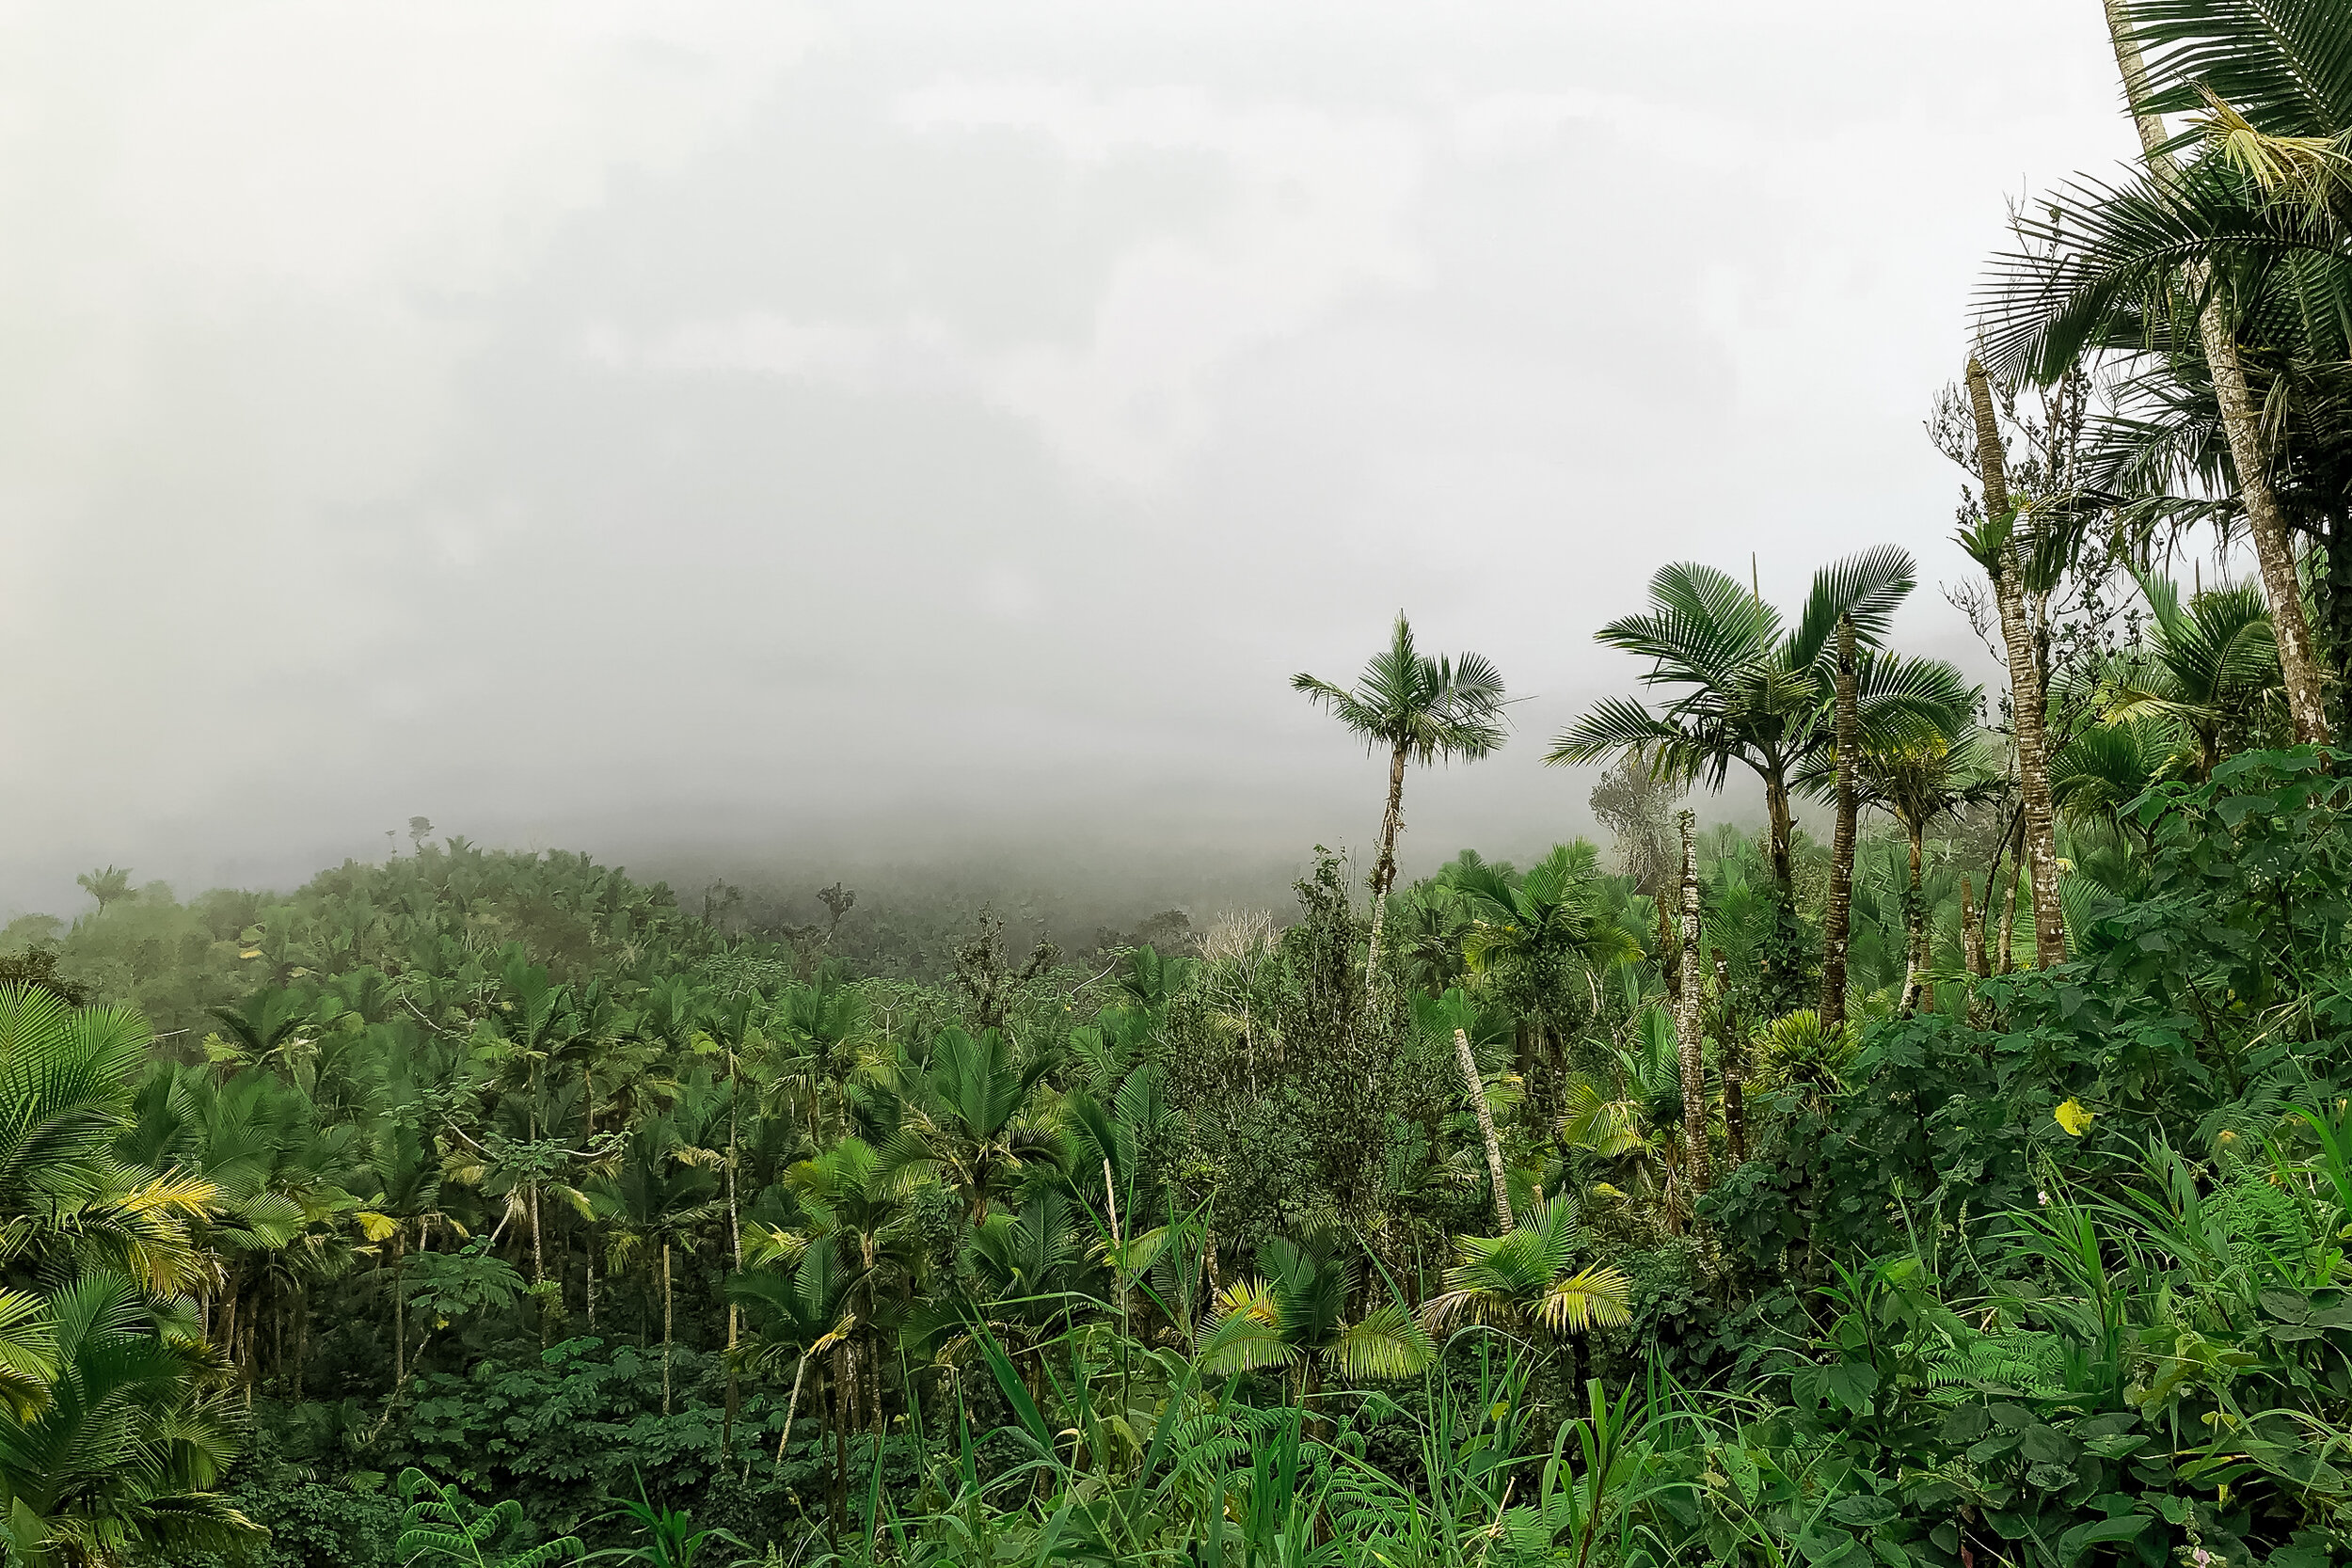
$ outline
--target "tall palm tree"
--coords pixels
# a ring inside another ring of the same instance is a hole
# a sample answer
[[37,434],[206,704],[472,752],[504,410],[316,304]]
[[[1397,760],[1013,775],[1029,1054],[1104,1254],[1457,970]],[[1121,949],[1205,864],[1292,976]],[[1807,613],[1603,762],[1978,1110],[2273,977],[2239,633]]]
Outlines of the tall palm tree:
[[[2145,173],[2109,185],[2086,181],[2046,201],[2047,215],[2019,225],[2026,245],[2000,261],[1987,290],[1979,325],[1991,366],[2051,381],[2092,352],[2194,362],[2218,424],[2227,479],[2259,562],[2296,738],[2323,744],[2332,738],[2294,551],[2295,520],[2281,496],[2282,454],[2265,436],[2279,402],[2271,364],[2341,364],[2352,289],[2352,187],[2344,180],[2338,138],[2352,128],[2352,65],[2341,44],[2352,28],[2352,5],[2331,0],[2256,7],[2219,0],[2106,0],[2110,39],[2145,157]],[[2164,115],[2201,112],[2203,137],[2185,165]]]
[[130,889],[130,870],[110,865],[77,876],[76,883],[95,900],[98,913],[102,914],[108,904],[128,895]]
[[1481,759],[1503,744],[1505,692],[1500,671],[1479,654],[1430,657],[1418,652],[1406,616],[1398,612],[1390,646],[1370,659],[1353,689],[1343,689],[1304,672],[1293,676],[1292,687],[1326,707],[1375,754],[1386,747],[1390,759],[1390,774],[1376,861],[1370,879],[1374,901],[1366,971],[1367,1006],[1376,1006],[1375,990],[1388,896],[1396,873],[1395,842],[1404,826],[1401,814],[1402,793],[1407,763]]
[[[1896,546],[1880,546],[1836,562],[1816,572],[1803,612],[1792,627],[1749,586],[1712,567],[1688,562],[1664,566],[1649,583],[1649,610],[1611,623],[1596,633],[1596,641],[1649,661],[1640,682],[1673,693],[1658,713],[1630,697],[1607,699],[1556,737],[1545,761],[1565,766],[1598,762],[1628,752],[1640,752],[1661,778],[1721,789],[1735,763],[1755,772],[1766,792],[1772,871],[1785,895],[1793,890],[1791,778],[1797,768],[1834,741],[1834,645],[1840,616],[1851,616],[1860,648],[1874,648],[1883,640],[1895,610],[1916,584],[1911,555]],[[1859,722],[1865,736],[1908,734],[1934,697],[1906,688],[1899,677],[1917,673],[1917,666],[1875,660],[1864,672],[1857,698]]]
[[[1992,799],[2004,786],[1989,767],[1972,720],[1981,698],[1981,688],[1967,684],[1957,669],[1937,659],[1933,673],[1908,682],[1924,688],[1933,684],[1946,697],[1938,708],[1921,711],[1921,727],[1912,735],[1857,746],[1852,761],[1852,791],[1857,807],[1883,810],[1903,827],[1909,843],[1910,860],[1906,908],[1908,965],[1901,1011],[1915,1011],[1926,967],[1925,837],[1936,822],[1965,806]],[[1799,793],[1820,797],[1836,786],[1836,763],[1817,755],[1792,783]],[[1834,1023],[1843,1022],[1843,1007],[1822,1013]]]
[[644,1117],[626,1136],[616,1172],[592,1179],[585,1192],[591,1216],[612,1226],[611,1264],[617,1271],[641,1253],[659,1259],[658,1284],[662,1314],[662,1413],[670,1414],[673,1399],[671,1368],[675,1333],[674,1251],[681,1245],[691,1246],[702,1224],[720,1212],[719,1180],[714,1172],[723,1156],[696,1135],[707,1130],[683,1127],[669,1115]]

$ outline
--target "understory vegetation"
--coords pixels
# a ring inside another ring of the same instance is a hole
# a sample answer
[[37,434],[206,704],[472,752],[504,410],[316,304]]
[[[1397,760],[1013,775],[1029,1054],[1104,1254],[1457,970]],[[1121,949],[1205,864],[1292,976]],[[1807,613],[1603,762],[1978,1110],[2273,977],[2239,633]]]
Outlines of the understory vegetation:
[[[581,855],[487,850],[415,820],[407,846],[283,893],[174,894],[110,864],[81,879],[92,908],[0,931],[0,1554],[22,1568],[766,1563],[1298,1565],[1724,1564],[1810,1568],[2344,1563],[2352,1549],[2352,753],[2336,748],[2352,651],[2352,9],[2338,0],[2118,0],[2109,15],[2147,158],[2114,183],[2078,182],[2022,218],[1982,296],[1979,349],[1929,423],[1965,477],[1955,528],[1982,578],[1951,588],[2006,674],[1990,689],[1896,645],[1916,563],[1893,544],[1827,563],[1786,610],[1731,572],[1676,562],[1597,638],[1626,686],[1551,738],[1548,761],[1603,768],[1588,799],[1607,843],[1574,838],[1522,864],[1466,851],[1408,880],[1397,853],[1416,770],[1486,758],[1511,740],[1504,674],[1478,654],[1429,655],[1404,616],[1357,678],[1292,683],[1388,769],[1366,863],[1318,849],[1281,911],[1168,912],[1087,944],[1017,943],[985,912],[944,943],[831,886],[811,924],[757,919],[724,883],[688,900]],[[1690,803],[1735,783],[1761,789],[1762,827],[1699,821]]]

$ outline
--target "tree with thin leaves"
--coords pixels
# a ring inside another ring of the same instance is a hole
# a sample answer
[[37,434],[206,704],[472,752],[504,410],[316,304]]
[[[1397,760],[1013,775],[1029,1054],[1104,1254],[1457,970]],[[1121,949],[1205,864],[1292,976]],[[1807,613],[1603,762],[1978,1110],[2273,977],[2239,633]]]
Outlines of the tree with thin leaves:
[[1386,747],[1390,759],[1389,784],[1371,889],[1374,898],[1366,972],[1367,1006],[1376,1006],[1376,981],[1387,899],[1396,875],[1395,842],[1403,829],[1402,794],[1407,763],[1481,759],[1502,745],[1505,738],[1503,681],[1497,668],[1480,655],[1431,656],[1419,653],[1406,614],[1398,612],[1390,646],[1369,661],[1353,689],[1344,689],[1304,672],[1293,676],[1292,687],[1326,707],[1375,755]]

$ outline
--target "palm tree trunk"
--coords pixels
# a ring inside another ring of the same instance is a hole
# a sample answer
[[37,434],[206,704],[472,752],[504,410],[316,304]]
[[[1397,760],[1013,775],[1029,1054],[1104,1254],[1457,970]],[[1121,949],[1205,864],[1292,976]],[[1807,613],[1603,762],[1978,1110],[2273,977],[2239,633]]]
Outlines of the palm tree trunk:
[[1703,1057],[1700,1035],[1701,990],[1698,965],[1700,903],[1694,859],[1694,813],[1685,809],[1679,815],[1682,853],[1681,876],[1680,965],[1683,983],[1674,1009],[1683,1102],[1683,1122],[1693,1196],[1706,1191],[1709,1181]]
[[[596,1273],[594,1263],[596,1234],[591,1222],[582,1226],[585,1272],[583,1294],[585,1322],[588,1333],[594,1335],[596,1324]],[[593,1148],[595,1139],[595,1103],[592,1071],[589,1062],[583,1056],[582,1065],[584,1128],[588,1146]]]
[[1847,959],[1851,930],[1852,878],[1855,859],[1858,807],[1855,770],[1860,741],[1854,630],[1850,616],[1840,615],[1837,632],[1837,655],[1835,683],[1836,814],[1830,883],[1823,925],[1824,955],[1820,1012],[1824,1027],[1835,1029],[1844,1024],[1847,1008]]
[[869,1429],[878,1445],[884,1434],[885,1427],[882,1380],[882,1358],[879,1329],[869,1324],[866,1331],[867,1344],[864,1359],[866,1409]]
[[2017,911],[2017,887],[2020,872],[2012,865],[2008,879],[1997,944],[1997,974],[2006,974],[2014,972],[2013,939]]
[[674,1301],[672,1286],[671,1245],[665,1239],[661,1247],[661,1281],[664,1326],[661,1361],[662,1382],[662,1414],[666,1417],[672,1412],[672,1349],[674,1331]]
[[393,1289],[395,1311],[395,1374],[393,1392],[395,1397],[405,1383],[405,1224],[396,1223],[394,1232]]
[[804,1354],[797,1362],[795,1378],[787,1404],[787,1418],[779,1439],[774,1463],[780,1468],[787,1452],[802,1393],[803,1385],[810,1355]]
[[[2054,812],[2047,769],[2043,678],[2026,609],[2022,565],[2030,536],[2019,529],[2000,552],[1994,582],[2010,671],[2026,842],[2031,858],[2036,964],[2046,967],[2066,961],[2064,915],[2058,896]],[[2011,510],[2004,460],[1988,379],[1980,363],[1973,356],[1967,364],[1967,384],[1978,440],[1980,480],[1987,518],[1998,518]]]
[[[1731,1161],[1734,1165],[1744,1164],[1747,1158],[1744,1120],[1744,1048],[1740,1037],[1742,1020],[1732,1016],[1722,1033],[1720,1066],[1724,1087],[1724,1111]],[[1721,1005],[1728,1011],[1732,992],[1728,960],[1722,947],[1714,948],[1712,957]]]
[[1793,816],[1787,784],[1781,767],[1776,764],[1763,773],[1770,831],[1770,852],[1773,875],[1783,895],[1793,903]]
[[1899,1009],[1906,1017],[1915,1012],[1927,989],[1924,974],[1927,963],[1927,932],[1923,870],[1923,828],[1917,823],[1909,823],[1909,876],[1906,897],[1906,976]]
[[[1990,974],[1983,925],[1985,912],[1975,906],[1971,880],[1963,876],[1961,882],[1962,901],[1962,941],[1963,963],[1971,978],[1966,996],[1967,1021],[1972,1027],[1983,1027],[1987,1021],[1983,1003],[1977,983]],[[1988,880],[1986,896],[1990,905],[1991,885]]]
[[[2304,605],[2291,531],[2270,483],[2261,411],[2249,387],[2240,350],[2218,296],[2207,302],[2199,319],[2200,333],[2263,580],[2296,741],[2322,746],[2331,743],[2319,669]],[[2149,166],[2158,180],[2169,184],[2178,177],[2177,164],[2163,149],[2168,137],[2160,117],[2137,111],[2148,95],[2145,64],[2130,32],[2122,0],[2105,0],[2105,12],[2116,58]],[[2187,269],[2193,288],[2205,282],[2202,265]]]
[[[737,1361],[739,1323],[739,1307],[730,1294],[727,1307],[725,1404],[720,1448],[722,1466],[732,1453],[733,1430],[739,1404],[739,1386]],[[735,1273],[742,1273],[743,1258],[738,1202],[737,1177],[739,1117],[735,1101],[736,1073],[734,1051],[728,1050],[728,1078],[730,1093],[730,1118],[727,1155],[727,1204]]]
[[1454,1033],[1457,1063],[1462,1073],[1481,1133],[1492,1186],[1499,1236],[1506,1235],[1515,1227],[1499,1139],[1481,1075],[1465,1031],[1458,1027]]
[[847,1498],[847,1458],[846,1438],[850,1418],[848,1369],[850,1351],[846,1338],[835,1346],[830,1383],[834,1407],[834,1467],[832,1491],[832,1514],[836,1545],[846,1527]]
[[1402,829],[1401,798],[1408,751],[1400,744],[1392,749],[1391,774],[1381,830],[1380,848],[1372,878],[1373,901],[1366,974],[1366,1005],[1368,1012],[1377,1008],[1375,990],[1387,898],[1396,872],[1395,841]]
[[1678,1001],[1680,993],[1679,946],[1675,932],[1671,909],[1673,902],[1666,888],[1661,887],[1656,901],[1657,918],[1656,950],[1670,1001]]

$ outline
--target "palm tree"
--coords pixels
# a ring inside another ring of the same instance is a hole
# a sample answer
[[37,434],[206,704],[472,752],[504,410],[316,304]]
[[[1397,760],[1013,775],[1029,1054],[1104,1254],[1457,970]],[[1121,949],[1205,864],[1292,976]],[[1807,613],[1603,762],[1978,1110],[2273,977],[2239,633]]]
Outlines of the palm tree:
[[850,1136],[818,1157],[794,1164],[787,1173],[785,1182],[806,1214],[807,1226],[796,1238],[799,1245],[837,1247],[852,1279],[847,1298],[857,1321],[851,1337],[836,1344],[834,1380],[841,1400],[835,1433],[846,1431],[850,1412],[863,1402],[876,1431],[881,1428],[880,1346],[882,1330],[900,1313],[923,1263],[918,1243],[911,1233],[907,1171],[893,1168],[874,1148]]
[[1277,1237],[1259,1249],[1257,1275],[1221,1290],[1196,1335],[1196,1354],[1202,1370],[1212,1375],[1295,1368],[1297,1400],[1304,1406],[1317,1395],[1327,1371],[1334,1370],[1352,1381],[1392,1381],[1419,1374],[1435,1356],[1427,1333],[1402,1303],[1391,1302],[1375,1307],[1351,1323],[1344,1315],[1354,1286],[1354,1269],[1321,1237],[1299,1241]]
[[1055,1164],[1058,1150],[1051,1129],[1027,1116],[1032,1092],[1052,1064],[1043,1056],[1017,1063],[1003,1034],[992,1028],[976,1037],[951,1026],[932,1041],[930,1065],[903,1106],[899,1131],[882,1151],[889,1171],[908,1180],[936,1176],[963,1200],[972,1225],[985,1223],[992,1204],[1009,1194],[1030,1166]]
[[864,1275],[830,1238],[812,1244],[781,1232],[755,1233],[751,1266],[729,1277],[728,1298],[746,1309],[747,1340],[739,1356],[744,1371],[755,1377],[779,1378],[787,1361],[792,1368],[790,1391],[774,1463],[780,1467],[788,1449],[808,1369],[815,1363],[822,1380],[828,1354],[848,1342],[859,1323],[853,1295]]
[[2192,778],[2207,779],[2219,761],[2223,731],[2239,724],[2280,681],[2275,641],[2262,597],[2250,585],[2225,584],[2194,595],[2184,608],[2177,585],[2160,576],[2134,574],[2153,612],[2144,649],[2122,653],[2102,671],[2104,719],[2126,723],[2149,718],[2168,721],[2185,731],[2194,753]]
[[[220,1195],[208,1180],[183,1174],[163,1175],[122,1160],[114,1145],[135,1124],[135,1080],[144,1067],[151,1035],[143,1019],[127,1009],[72,1006],[45,988],[0,984],[0,1264],[22,1264],[52,1276],[97,1269],[120,1274],[156,1298],[192,1291],[211,1279],[215,1264],[194,1243],[190,1227],[214,1217]],[[0,1321],[17,1322],[10,1294],[0,1291]]]
[[96,900],[98,913],[102,914],[109,903],[125,896],[130,893],[130,870],[110,865],[80,875],[76,879],[77,884]]
[[1569,1076],[1556,1134],[1563,1148],[1598,1165],[1626,1195],[1648,1204],[1670,1228],[1678,1228],[1689,1211],[1690,1190],[1687,1127],[1679,1042],[1672,1019],[1663,1008],[1650,1004],[1634,1014],[1632,1045],[1613,1044],[1599,1068]]
[[1504,864],[1484,862],[1467,853],[1441,873],[1470,916],[1460,943],[1469,971],[1525,1019],[1547,1063],[1557,1067],[1568,1032],[1560,1011],[1564,998],[1571,1006],[1597,989],[1595,974],[1641,957],[1641,948],[1617,921],[1599,870],[1597,848],[1585,840],[1554,847],[1522,876]]
[[[1546,762],[1576,766],[1637,752],[1661,778],[1721,789],[1735,763],[1755,771],[1766,792],[1772,871],[1785,896],[1793,893],[1791,775],[1833,740],[1833,647],[1840,617],[1851,617],[1858,646],[1870,649],[1882,641],[1896,608],[1915,585],[1915,566],[1906,551],[1882,546],[1836,562],[1816,572],[1802,616],[1792,628],[1750,588],[1716,568],[1687,562],[1664,566],[1651,580],[1649,610],[1609,624],[1595,640],[1649,661],[1641,682],[1675,693],[1659,713],[1632,698],[1609,698],[1556,737]],[[1865,737],[1907,735],[1937,696],[1907,689],[1899,679],[1921,667],[1873,660],[1864,672],[1857,696],[1858,721]]]
[[1444,1291],[1422,1304],[1422,1322],[1431,1334],[1440,1333],[1459,1323],[1479,1323],[1513,1333],[1537,1335],[1556,1345],[1591,1329],[1629,1323],[1631,1282],[1614,1267],[1596,1264],[1576,1268],[1576,1259],[1586,1243],[1574,1199],[1560,1195],[1534,1207],[1512,1230],[1494,1238],[1465,1236],[1457,1239],[1455,1262],[1443,1275]]
[[[2288,464],[2265,434],[2277,402],[2265,361],[2323,366],[2344,361],[2344,310],[2352,300],[2352,203],[2334,140],[2352,128],[2352,75],[2340,46],[2352,24],[2344,0],[2314,0],[2280,7],[2214,4],[2211,0],[2106,0],[2110,38],[2145,156],[2146,173],[2111,186],[2086,182],[2047,201],[2047,215],[2019,225],[2026,245],[2000,261],[1979,324],[1991,366],[2052,381],[2094,351],[2195,362],[2223,439],[2217,443],[2259,562],[2296,739],[2325,745],[2331,736],[2293,546],[2294,519],[2279,490]],[[2164,114],[2203,112],[2204,145],[2186,166],[2179,163]]]
[[1374,900],[1366,970],[1367,1006],[1373,1007],[1388,895],[1396,875],[1395,842],[1402,827],[1402,793],[1407,763],[1481,759],[1504,744],[1504,685],[1498,670],[1481,655],[1430,657],[1418,652],[1406,616],[1399,611],[1390,646],[1368,662],[1354,689],[1343,689],[1303,672],[1293,677],[1292,687],[1326,707],[1375,755],[1385,746],[1390,755],[1389,784],[1380,830],[1379,851],[1370,880]]
[[[1906,831],[1910,856],[1906,903],[1907,974],[1899,1010],[1915,1011],[1927,964],[1925,837],[1935,823],[1963,807],[1993,799],[2004,786],[1988,765],[1971,718],[1981,698],[1981,688],[1967,685],[1955,668],[1937,660],[1935,682],[1947,690],[1948,699],[1918,735],[1857,748],[1851,785],[1857,805],[1884,810]],[[1816,796],[1832,788],[1834,769],[1828,759],[1817,758],[1793,781],[1798,792]],[[1840,1007],[1832,1022],[1843,1020]]]
[[585,1189],[590,1216],[612,1224],[611,1266],[619,1271],[640,1251],[658,1257],[662,1319],[662,1414],[669,1415],[672,1407],[671,1366],[675,1334],[674,1248],[691,1245],[699,1227],[720,1210],[718,1179],[712,1172],[723,1157],[667,1115],[643,1118],[625,1138],[618,1168],[612,1175],[594,1178]]
[[51,1298],[49,1316],[56,1337],[56,1374],[37,1412],[0,1415],[0,1521],[13,1561],[39,1568],[122,1561],[132,1547],[160,1548],[167,1558],[239,1545],[262,1533],[214,1488],[238,1451],[235,1425],[215,1391],[225,1370],[208,1345],[162,1332],[140,1287],[123,1275],[97,1272],[79,1278]]
[[315,1083],[316,1042],[309,1037],[312,1012],[308,999],[293,991],[268,988],[251,993],[238,1007],[216,1006],[207,1009],[223,1036],[212,1051],[213,1059],[246,1066],[276,1068],[306,1091]]

